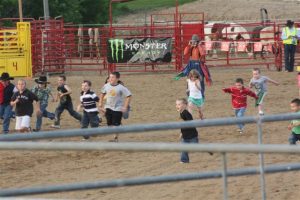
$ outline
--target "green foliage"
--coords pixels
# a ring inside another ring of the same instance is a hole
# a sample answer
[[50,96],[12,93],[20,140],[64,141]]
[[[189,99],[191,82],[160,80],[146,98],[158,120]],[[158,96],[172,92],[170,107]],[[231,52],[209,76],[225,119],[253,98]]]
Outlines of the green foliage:
[[95,24],[93,23],[102,24],[106,24],[108,21],[109,16],[108,18],[109,13],[108,12],[109,4],[109,0],[80,0],[80,8],[81,8],[79,12],[81,14],[82,18],[82,19],[81,23],[86,24]]
[[[118,5],[121,5],[117,7],[117,11],[114,12],[114,14],[118,15],[122,15],[132,13],[139,11],[142,11],[160,8],[175,7],[176,3],[176,0],[132,0],[132,1],[120,4]],[[178,0],[179,5],[195,1],[196,0]]]
[[[80,23],[81,19],[81,15],[79,13],[79,4],[78,0],[48,0],[49,2],[49,8],[50,16],[53,18],[57,16],[62,16],[66,22]],[[23,13],[24,17],[28,17],[37,19],[44,16],[43,4],[42,0],[37,1],[35,0],[25,0],[23,4]]]
[[[65,22],[71,22],[75,24],[107,24],[109,17],[109,0],[48,0],[49,4],[50,16],[53,18],[57,16],[62,16]],[[114,17],[131,13],[165,7],[174,7],[176,0],[134,0],[129,2],[123,3],[113,3],[113,15]],[[26,18],[33,18],[37,19],[44,16],[43,4],[43,0],[23,0],[23,16]],[[18,0],[0,0],[0,18],[18,18]],[[179,4],[182,4],[194,1],[196,0],[178,0]]]
[[0,18],[17,18],[18,16],[18,0],[1,0],[0,7]]
[[[65,22],[71,22],[75,24],[84,23],[107,23],[108,19],[108,10],[109,0],[49,0],[49,5],[50,17],[53,18],[58,16],[62,16]],[[30,18],[39,19],[40,17],[44,17],[43,0],[23,0],[23,18]],[[18,9],[18,0],[0,0],[0,18],[19,18]]]

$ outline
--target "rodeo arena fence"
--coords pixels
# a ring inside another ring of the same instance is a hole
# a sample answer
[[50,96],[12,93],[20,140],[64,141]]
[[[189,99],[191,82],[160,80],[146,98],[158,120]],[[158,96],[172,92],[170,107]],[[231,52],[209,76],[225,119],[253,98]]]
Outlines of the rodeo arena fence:
[[[206,54],[206,63],[209,67],[218,66],[260,66],[273,67],[280,71],[284,61],[282,43],[280,36],[284,23],[265,21],[257,23],[217,22],[204,22],[204,13],[181,13],[176,10],[176,13],[164,14],[152,14],[144,24],[123,25],[119,24],[101,25],[81,25],[65,24],[62,19],[58,20],[44,20],[24,19],[30,28],[29,33],[31,37],[25,40],[26,35],[19,31],[13,31],[9,28],[1,26],[5,21],[14,19],[0,19],[0,52],[0,70],[17,68],[15,66],[20,66],[18,72],[12,71],[12,76],[29,76],[28,73],[21,73],[23,66],[29,69],[29,74],[36,75],[43,73],[49,73],[81,71],[109,72],[116,70],[122,72],[152,72],[179,71],[183,69],[190,55],[184,56],[183,52],[184,48],[188,43],[194,33],[199,35],[202,52]],[[8,51],[12,52],[9,62],[1,57],[8,55]],[[20,53],[25,53],[26,59],[20,59]],[[12,42],[13,37],[19,37],[19,39]],[[296,53],[296,65],[299,57]],[[300,23],[294,22],[297,27]],[[30,62],[25,62],[30,58]],[[24,41],[28,41],[25,45]]]
[[[60,192],[76,191],[93,189],[143,185],[152,184],[184,181],[222,178],[223,182],[223,198],[228,199],[228,186],[227,178],[230,177],[260,174],[261,199],[266,199],[265,173],[273,173],[286,172],[300,170],[300,163],[291,163],[279,164],[264,166],[264,153],[296,154],[300,154],[300,147],[295,145],[284,145],[262,144],[262,122],[270,122],[291,120],[300,118],[300,114],[282,114],[262,116],[253,116],[238,118],[226,118],[186,121],[184,122],[174,122],[150,124],[134,125],[130,125],[119,127],[112,127],[88,129],[62,130],[47,132],[43,132],[28,134],[22,134],[0,135],[0,150],[29,151],[113,151],[135,151],[172,152],[186,151],[193,152],[207,152],[220,153],[222,157],[222,170],[218,171],[197,172],[191,173],[143,177],[87,182],[36,187],[5,189],[0,189],[0,197],[32,195]],[[32,141],[34,140],[86,136],[95,136],[119,133],[119,134],[144,132],[148,131],[171,130],[182,128],[199,127],[224,126],[238,124],[240,123],[256,123],[258,132],[258,144],[193,144],[163,143],[136,143],[132,142],[128,143],[94,142],[56,142]],[[259,167],[255,167],[235,169],[227,169],[227,153],[257,153],[259,156]]]
[[[260,66],[273,67],[280,71],[283,64],[282,42],[280,38],[283,23],[268,22],[250,23],[204,22],[204,13],[180,13],[176,10],[176,14],[151,14],[149,22],[142,25],[122,25],[110,24],[110,26],[94,25],[80,25],[66,24],[61,20],[42,20],[26,19],[21,23],[16,23],[16,28],[3,27],[4,21],[11,21],[15,23],[17,19],[0,19],[0,72],[7,71],[13,76],[30,76],[45,73],[61,73],[79,71],[89,71],[102,73],[116,70],[122,72],[160,72],[169,71],[173,72],[182,70],[187,62],[189,55],[183,56],[183,50],[194,33],[199,35],[202,52],[206,54],[206,62],[209,67],[218,66]],[[117,151],[159,151],[176,152],[183,151],[220,153],[222,157],[222,170],[218,171],[198,172],[193,173],[131,178],[91,182],[24,188],[0,189],[0,197],[17,196],[116,187],[217,178],[222,178],[224,199],[228,199],[227,182],[228,177],[260,174],[261,194],[262,199],[266,199],[265,178],[265,173],[273,173],[300,170],[300,163],[289,163],[264,166],[264,153],[300,153],[300,146],[262,144],[262,122],[286,121],[300,118],[300,114],[280,114],[276,115],[198,120],[183,122],[175,122],[89,129],[63,130],[25,134],[0,135],[0,150],[24,150],[61,151],[65,150],[84,151],[106,150]],[[31,141],[35,140],[66,137],[91,136],[165,130],[171,130],[192,127],[202,127],[234,125],[239,123],[256,123],[258,132],[258,144],[190,144],[154,143],[59,142]],[[236,169],[227,169],[227,153],[257,153],[259,157],[259,167]],[[299,22],[294,24],[299,28]]]

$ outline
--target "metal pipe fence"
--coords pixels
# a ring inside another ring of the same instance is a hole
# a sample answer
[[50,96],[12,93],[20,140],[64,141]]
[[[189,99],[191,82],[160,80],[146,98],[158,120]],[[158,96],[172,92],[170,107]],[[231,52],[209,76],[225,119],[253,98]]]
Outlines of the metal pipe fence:
[[[212,179],[220,178],[224,176],[222,171],[207,171],[209,172],[190,173],[159,176],[154,176],[142,177],[123,179],[107,180],[90,182],[56,185],[51,185],[40,187],[25,188],[15,189],[0,189],[0,197],[17,196],[32,195],[50,193],[63,192],[76,191],[96,189],[105,188],[109,188],[129,186],[134,186],[151,184],[164,183],[195,180]],[[300,170],[300,163],[292,163],[290,164],[275,165],[265,166],[265,173],[269,173],[288,172],[293,171]],[[229,177],[234,177],[248,175],[255,175],[260,173],[259,169],[255,167],[250,167],[252,168],[234,169],[226,171],[226,175]]]
[[15,150],[50,151],[116,151],[124,151],[128,152],[133,151],[139,151],[162,152],[160,151],[169,152],[178,152],[182,151],[195,152],[201,152],[224,153],[287,153],[285,154],[294,153],[300,153],[300,146],[295,145],[279,144],[223,144],[219,143],[199,144],[166,143],[158,143],[136,142],[124,142],[120,143],[106,142],[28,142],[0,142],[0,150]]
[[20,133],[5,135],[0,135],[0,141],[6,141],[29,140],[45,139],[62,138],[84,136],[93,136],[102,135],[117,134],[133,133],[154,131],[169,130],[173,130],[182,128],[201,127],[223,126],[234,125],[242,123],[246,124],[257,123],[259,119],[261,122],[265,122],[286,121],[296,119],[300,119],[300,114],[295,113],[288,113],[286,114],[282,114],[259,116],[250,116],[239,118],[232,117],[230,118],[222,118],[212,119],[198,120],[179,122],[170,122],[147,124],[131,125],[127,125],[116,127],[104,127],[89,129],[73,129],[65,130],[47,131],[43,131],[35,133],[28,134]]
[[[50,132],[45,132],[26,134],[22,134],[0,135],[0,150],[80,150],[93,151],[97,150],[132,151],[167,151],[171,152],[176,151],[205,152],[210,152],[221,153],[222,157],[222,166],[223,170],[219,172],[211,172],[152,177],[137,178],[129,179],[120,179],[116,180],[62,185],[34,188],[6,189],[0,190],[0,196],[8,196],[29,195],[53,192],[58,192],[79,190],[101,188],[148,184],[180,181],[189,180],[196,180],[208,178],[216,178],[223,177],[223,198],[228,199],[227,177],[245,175],[260,174],[261,190],[261,196],[263,200],[266,199],[265,181],[264,174],[266,173],[281,172],[293,170],[300,170],[300,163],[293,164],[275,165],[265,167],[263,153],[300,153],[300,147],[289,145],[262,145],[262,122],[286,121],[300,118],[300,114],[294,113],[287,114],[282,114],[262,116],[253,116],[238,118],[226,118],[186,121],[187,122],[173,122],[139,125],[133,125],[105,128],[65,130],[61,130]],[[119,134],[144,132],[148,131],[171,130],[182,128],[222,126],[232,125],[241,123],[256,123],[258,132],[258,144],[189,144],[155,143],[117,143],[95,142],[82,143],[72,142],[25,142],[16,142],[22,140],[31,140],[55,138],[85,136],[105,135],[119,133]],[[259,168],[248,168],[233,170],[227,170],[227,153],[259,153]]]

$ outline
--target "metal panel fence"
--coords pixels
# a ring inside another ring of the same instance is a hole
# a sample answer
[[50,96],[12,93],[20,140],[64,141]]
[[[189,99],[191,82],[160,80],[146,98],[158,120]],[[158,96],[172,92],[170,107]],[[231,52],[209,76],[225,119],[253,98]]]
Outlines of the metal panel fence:
[[[135,185],[139,185],[180,181],[189,180],[195,180],[211,178],[223,178],[223,198],[228,200],[227,181],[228,176],[254,175],[260,172],[261,192],[262,199],[266,199],[266,195],[264,174],[268,173],[283,172],[295,170],[300,170],[300,163],[293,163],[281,165],[264,166],[264,160],[263,153],[300,153],[300,147],[287,145],[262,145],[262,122],[287,121],[285,120],[300,119],[300,114],[288,114],[283,114],[264,116],[257,116],[238,118],[226,118],[216,119],[198,120],[183,122],[174,122],[144,125],[136,125],[108,128],[104,128],[68,130],[62,130],[51,132],[43,132],[30,134],[26,135],[24,134],[4,135],[0,136],[0,150],[115,150],[138,151],[183,151],[206,152],[212,152],[221,153],[222,157],[222,171],[218,172],[210,172],[186,174],[179,174],[166,176],[150,177],[143,177],[128,179],[123,179],[93,182],[89,183],[80,183],[41,187],[33,188],[9,189],[4,189],[0,190],[0,196],[14,196],[39,194],[53,192],[59,192],[99,188],[116,187]],[[143,143],[85,143],[63,142],[15,142],[19,140],[27,140],[53,138],[92,135],[99,135],[119,133],[126,133],[173,129],[193,127],[201,127],[220,126],[237,124],[239,123],[256,123],[258,128],[258,145],[234,144],[189,144]],[[245,168],[241,169],[227,170],[227,160],[226,153],[259,153],[259,169],[255,168]]]
[[[207,22],[205,25],[203,13],[176,13],[165,14],[152,14],[149,21],[142,25],[133,24],[129,25],[112,25],[112,27],[100,25],[76,25],[66,24],[61,20],[36,20],[30,19],[32,38],[32,61],[34,74],[50,72],[87,71],[96,71],[100,73],[113,70],[133,72],[180,71],[185,65],[189,56],[183,57],[183,48],[188,44],[192,34],[198,34],[202,42],[202,46],[207,51],[206,60],[208,66],[264,66],[271,67],[275,66],[276,70],[281,70],[284,63],[282,42],[280,38],[281,33],[284,23],[280,22],[255,23],[253,22],[246,23],[232,22]],[[121,63],[115,64],[107,62],[107,43],[110,38],[142,38],[145,37],[168,37],[172,38],[172,58],[170,63]],[[295,65],[300,64],[299,59],[299,44],[297,50]],[[0,19],[0,22],[4,20],[16,20],[14,19]],[[296,27],[299,27],[299,22],[295,22]]]

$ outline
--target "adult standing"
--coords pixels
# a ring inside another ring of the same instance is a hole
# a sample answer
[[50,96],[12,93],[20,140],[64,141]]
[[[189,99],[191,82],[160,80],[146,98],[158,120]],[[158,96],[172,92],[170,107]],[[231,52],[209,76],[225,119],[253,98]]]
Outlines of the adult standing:
[[[2,73],[0,78],[1,82],[0,89],[0,115],[3,116],[3,133],[5,134],[9,133],[10,119],[12,115],[12,107],[10,104],[10,102],[15,90],[15,85],[10,82],[10,81],[14,79],[12,76],[11,78],[9,74],[4,72],[5,73]],[[4,86],[3,91],[1,85],[3,85]]]
[[205,89],[204,79],[206,79],[206,82],[210,85],[212,81],[211,80],[210,74],[208,68],[205,63],[205,54],[203,48],[200,43],[198,35],[194,34],[189,42],[189,44],[185,47],[184,52],[184,56],[189,56],[189,60],[187,66],[175,77],[175,81],[181,78],[181,77],[188,76],[189,72],[194,69],[198,71],[201,77],[201,82],[200,80],[202,96],[204,97]]
[[282,39],[284,46],[285,64],[285,71],[292,72],[294,71],[294,60],[296,49],[298,37],[299,39],[300,37],[299,33],[294,25],[294,22],[290,20],[287,20],[286,27],[285,26],[282,30],[281,40]]

